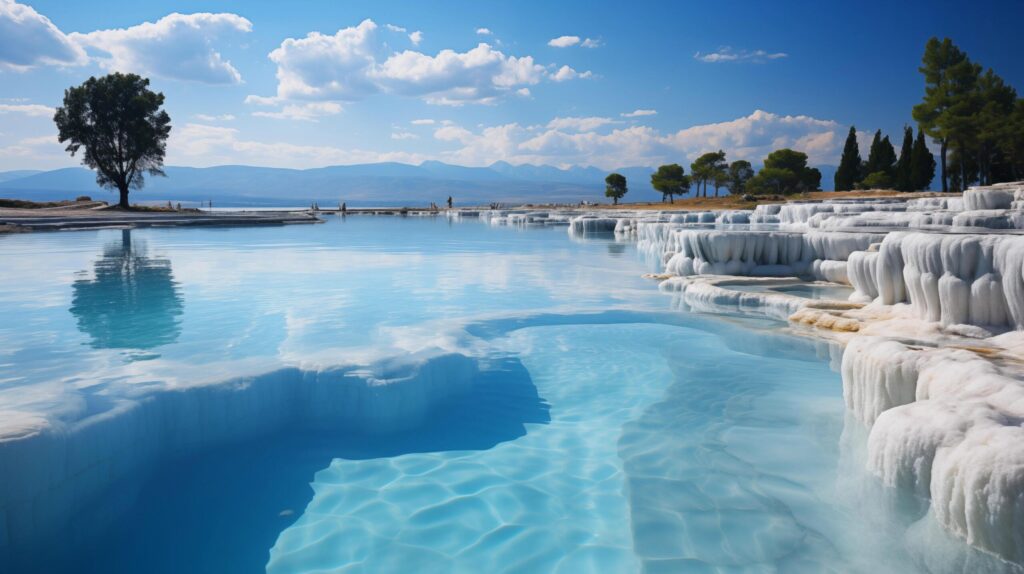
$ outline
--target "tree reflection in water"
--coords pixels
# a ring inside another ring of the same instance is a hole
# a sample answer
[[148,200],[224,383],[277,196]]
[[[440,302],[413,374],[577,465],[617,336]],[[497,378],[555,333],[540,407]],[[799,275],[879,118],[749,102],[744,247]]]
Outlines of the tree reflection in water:
[[131,230],[122,230],[121,241],[108,244],[104,249],[103,256],[94,263],[94,277],[78,279],[72,284],[73,294],[70,310],[77,320],[78,328],[91,337],[91,346],[95,348],[134,349],[149,349],[172,343],[177,340],[181,330],[180,318],[183,313],[183,298],[173,277],[170,259],[146,257],[145,243],[132,244]]

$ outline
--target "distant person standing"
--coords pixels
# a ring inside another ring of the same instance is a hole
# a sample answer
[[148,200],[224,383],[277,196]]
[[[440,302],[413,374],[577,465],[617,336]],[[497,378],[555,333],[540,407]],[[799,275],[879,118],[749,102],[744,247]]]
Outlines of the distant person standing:
[[341,213],[342,215],[346,215],[347,210],[347,206],[345,202],[342,202],[340,208]]
[[447,203],[448,209],[452,209],[453,205],[453,200],[451,196],[448,196],[447,201]]

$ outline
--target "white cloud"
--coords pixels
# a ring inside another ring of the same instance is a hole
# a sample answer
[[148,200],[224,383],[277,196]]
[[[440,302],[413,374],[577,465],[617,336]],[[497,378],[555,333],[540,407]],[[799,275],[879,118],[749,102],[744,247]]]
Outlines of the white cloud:
[[77,43],[96,52],[107,54],[96,59],[106,69],[157,76],[165,78],[215,84],[236,84],[242,81],[239,71],[214,48],[214,43],[225,33],[251,32],[252,24],[246,18],[230,13],[213,14],[209,13],[183,14],[173,13],[155,22],[146,22],[129,28],[94,31],[86,34],[72,33],[69,37]]
[[[415,31],[407,34],[409,39],[413,45],[418,45],[422,41],[423,35],[422,31]],[[408,29],[407,28],[391,24],[385,24],[385,28],[390,31],[400,33],[407,33]]]
[[516,94],[520,96],[525,98],[529,98],[531,96],[531,92],[529,88],[524,87],[517,90],[516,89]]
[[434,135],[435,138],[442,141],[457,141],[461,143],[466,144],[474,139],[474,134],[468,130],[464,128],[456,126],[445,126],[435,130]]
[[216,165],[233,164],[279,167],[306,168],[346,164],[384,162],[390,161],[417,164],[427,159],[424,155],[402,152],[381,152],[357,149],[345,149],[329,146],[301,145],[282,142],[263,142],[244,139],[235,128],[189,123],[172,132],[168,145],[167,163],[173,165],[190,165],[199,167]]
[[0,104],[0,114],[5,114],[9,113],[22,114],[32,117],[52,117],[55,113],[55,109],[48,106],[37,104]]
[[704,152],[722,149],[726,151],[730,160],[743,159],[759,164],[769,152],[781,147],[789,147],[807,153],[812,164],[834,163],[838,160],[844,128],[835,122],[804,116],[785,116],[757,110],[748,116],[725,122],[694,126],[671,133],[662,133],[650,126],[634,125],[604,132],[600,129],[613,124],[608,118],[555,118],[540,132],[513,123],[485,128],[475,132],[459,126],[449,126],[435,131],[435,140],[458,144],[458,148],[441,152],[438,159],[466,165],[487,165],[501,159],[515,164],[528,163],[562,166],[591,165],[609,169],[633,165],[657,165],[671,161],[687,164]]
[[740,158],[760,162],[771,150],[783,147],[790,147],[809,154],[811,163],[829,163],[837,160],[842,126],[831,120],[822,120],[803,115],[782,115],[756,110],[751,115],[731,121],[692,127],[677,132],[667,137],[667,142],[675,148],[688,151],[723,149]]
[[64,146],[58,142],[57,133],[47,135],[23,138],[12,144],[0,147],[0,169],[51,169],[75,164],[78,160],[73,160],[64,150]]
[[46,17],[35,11],[32,7],[9,0],[0,0],[0,69],[5,68],[22,70],[41,65],[80,65],[86,61],[86,53]]
[[582,132],[595,130],[603,126],[615,123],[617,121],[604,117],[556,117],[547,124],[547,128],[555,130],[572,131]]
[[194,116],[197,120],[210,122],[219,121],[232,121],[236,119],[235,115],[229,114],[214,115],[204,114],[195,114]]
[[565,35],[552,39],[547,44],[552,47],[563,48],[570,47],[579,44],[581,40],[579,36]]
[[485,27],[480,27],[482,28],[477,28],[475,33],[478,35],[492,35],[492,31],[489,29]]
[[637,109],[631,112],[620,113],[620,116],[626,118],[633,118],[656,115],[658,111],[651,109]]
[[593,75],[591,71],[578,72],[574,69],[567,65],[562,65],[555,73],[551,75],[551,79],[556,82],[560,82],[577,79],[590,79]]
[[394,140],[409,140],[418,139],[419,136],[413,133],[404,131],[399,131],[397,132],[393,132],[390,137]]
[[409,122],[413,125],[433,125],[437,122],[433,119],[416,119]]
[[597,39],[586,38],[581,44],[581,47],[588,48],[596,48],[601,46],[602,42]]
[[[342,106],[335,102],[308,102],[304,103],[291,103],[283,105],[278,111],[257,111],[252,113],[253,116],[277,119],[299,120],[306,121],[316,121],[320,117],[339,114],[342,110]],[[263,103],[258,101],[250,101],[247,97],[247,103]]]
[[770,53],[764,50],[753,50],[755,51],[742,50],[736,51],[729,47],[724,47],[714,52],[706,53],[696,52],[693,57],[700,61],[707,63],[742,62],[762,63],[770,60],[774,60],[788,57],[788,54],[781,52]]
[[559,81],[588,75],[565,72],[557,78],[530,56],[519,57],[507,55],[484,42],[465,52],[446,49],[432,55],[413,50],[390,52],[386,44],[377,39],[378,25],[368,18],[356,26],[342,29],[332,36],[314,32],[301,39],[288,38],[268,56],[277,66],[278,92],[274,97],[254,96],[268,103],[274,101],[279,104],[294,100],[355,101],[380,92],[421,98],[430,103],[452,105],[471,103],[492,104],[505,95],[548,78]]

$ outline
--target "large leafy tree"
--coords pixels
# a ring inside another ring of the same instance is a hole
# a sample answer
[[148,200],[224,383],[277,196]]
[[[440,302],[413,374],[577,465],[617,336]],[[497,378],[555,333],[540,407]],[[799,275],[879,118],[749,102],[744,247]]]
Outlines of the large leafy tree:
[[896,179],[895,177],[896,188],[900,191],[912,191],[915,189],[913,177],[913,154],[914,134],[911,127],[905,125],[904,132],[904,136],[898,161],[896,163]]
[[724,151],[720,150],[716,152],[711,152],[703,154],[691,164],[691,172],[693,180],[698,186],[697,191],[699,194],[703,185],[703,196],[707,198],[707,186],[708,182],[712,182],[716,190],[715,195],[717,198],[717,191],[724,174],[728,168],[728,164],[726,161],[726,155]]
[[691,184],[691,180],[689,176],[685,175],[683,167],[678,164],[661,165],[656,172],[651,176],[651,183],[653,188],[663,194],[663,201],[667,197],[670,203],[674,203],[674,195],[685,195],[690,190]]
[[745,192],[748,181],[754,176],[754,171],[749,161],[743,160],[736,160],[729,165],[728,174],[726,185],[732,195],[741,195]]
[[834,187],[835,191],[849,191],[854,189],[861,178],[860,173],[862,160],[859,152],[859,148],[856,136],[856,128],[851,125],[844,147],[840,162],[834,177]]
[[605,178],[606,187],[605,196],[613,199],[613,203],[617,205],[619,199],[621,199],[628,191],[626,178],[622,175],[618,173],[612,173]]
[[54,119],[59,131],[59,141],[67,144],[66,150],[73,156],[81,150],[83,164],[96,171],[96,179],[99,186],[117,189],[120,195],[119,206],[127,209],[129,190],[143,188],[145,175],[165,175],[162,169],[166,148],[166,142],[171,129],[169,115],[163,110],[164,96],[149,89],[149,80],[134,74],[114,73],[100,78],[92,77],[80,86],[68,88],[65,92],[63,106],[57,109]]
[[919,70],[925,77],[925,95],[923,101],[913,108],[912,116],[926,134],[940,145],[940,156],[942,191],[948,191],[947,153],[951,139],[958,137],[962,140],[966,135],[965,125],[958,125],[957,119],[969,111],[969,105],[965,101],[973,86],[973,79],[977,74],[977,69],[968,59],[966,54],[960,50],[947,38],[941,41],[933,37],[927,43]]
[[749,192],[764,194],[768,193],[789,194],[816,190],[820,188],[821,173],[818,169],[807,167],[808,156],[804,153],[785,148],[771,152],[764,161],[764,168],[755,176],[749,180],[747,186]]
[[911,174],[912,190],[923,190],[928,188],[934,178],[936,163],[932,153],[928,147],[925,138],[924,132],[919,128],[915,139],[911,157]]

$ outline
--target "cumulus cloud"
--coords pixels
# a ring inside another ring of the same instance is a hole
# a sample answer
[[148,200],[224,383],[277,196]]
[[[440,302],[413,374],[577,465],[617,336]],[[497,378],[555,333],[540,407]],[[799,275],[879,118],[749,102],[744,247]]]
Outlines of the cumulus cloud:
[[17,3],[12,0],[0,0],[0,68],[23,70],[42,65],[81,65],[87,60],[85,51],[60,30],[48,19],[29,6]]
[[394,140],[407,140],[418,139],[418,136],[414,133],[403,131],[392,132],[390,137]]
[[37,104],[0,104],[0,114],[21,114],[33,117],[52,117],[55,113],[55,109],[48,106]]
[[[530,56],[519,57],[506,54],[483,42],[464,52],[444,48],[434,56],[414,50],[392,51],[377,37],[378,25],[368,18],[356,26],[341,29],[332,36],[312,32],[304,38],[288,38],[268,56],[277,66],[278,87],[276,95],[259,97],[264,101],[282,103],[295,100],[356,101],[378,93],[395,94],[421,98],[430,103],[452,105],[493,103],[503,96],[548,79],[560,81],[591,76],[565,67],[552,74]],[[384,25],[397,31],[405,29],[391,25]]]
[[409,33],[408,32],[407,28],[391,24],[385,24],[386,29],[393,32],[406,33],[413,45],[418,45],[422,40],[424,34],[420,31],[416,31]]
[[559,48],[566,48],[579,45],[578,46],[586,48],[598,48],[601,44],[601,40],[589,38],[582,39],[578,36],[572,35],[564,35],[547,41],[548,46]]
[[167,164],[190,165],[199,167],[228,164],[239,164],[274,167],[306,168],[333,165],[392,161],[407,163],[419,163],[428,158],[421,155],[402,152],[381,152],[357,149],[346,149],[330,146],[301,145],[283,142],[265,142],[246,139],[235,128],[188,123],[172,132],[168,145]]
[[771,60],[775,60],[788,57],[788,53],[780,52],[770,53],[764,50],[753,50],[755,51],[742,50],[736,51],[729,47],[724,47],[714,52],[707,53],[695,52],[694,59],[707,63],[743,62],[762,63]]
[[589,71],[579,72],[567,65],[562,65],[555,73],[551,75],[551,79],[556,82],[567,81],[577,79],[589,79],[594,75]]
[[620,113],[620,116],[626,118],[633,118],[656,115],[658,111],[651,109],[637,109],[631,112]]
[[550,40],[549,39],[548,46],[559,48],[564,48],[573,46],[579,44],[581,40],[580,36],[564,35]]
[[458,144],[458,148],[442,152],[439,159],[467,165],[485,165],[501,160],[517,163],[537,163],[561,166],[592,165],[608,169],[632,165],[656,165],[671,161],[688,163],[704,152],[722,149],[733,159],[746,159],[759,164],[769,152],[782,147],[790,147],[807,153],[812,164],[835,163],[842,143],[843,127],[834,121],[802,116],[780,115],[758,110],[748,116],[725,122],[694,126],[669,133],[663,133],[649,126],[613,127],[614,122],[607,118],[555,118],[539,131],[513,123],[472,131],[460,126],[449,126],[436,130],[434,136],[439,141]]
[[147,22],[127,28],[94,31],[85,34],[73,33],[69,36],[77,43],[101,55],[96,58],[102,67],[112,70],[158,76],[164,78],[215,84],[236,84],[242,81],[240,72],[214,48],[214,43],[225,33],[246,33],[251,31],[253,25],[246,18],[230,13],[213,14],[209,13],[183,14],[173,13],[155,22]]
[[476,28],[476,34],[479,35],[492,35],[492,31],[486,27]]

